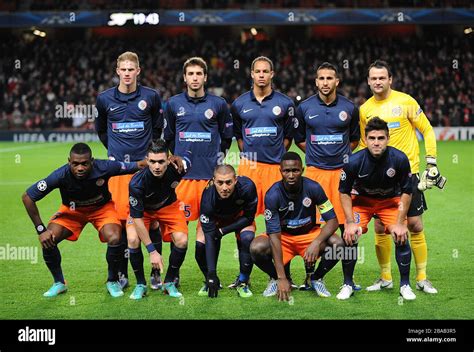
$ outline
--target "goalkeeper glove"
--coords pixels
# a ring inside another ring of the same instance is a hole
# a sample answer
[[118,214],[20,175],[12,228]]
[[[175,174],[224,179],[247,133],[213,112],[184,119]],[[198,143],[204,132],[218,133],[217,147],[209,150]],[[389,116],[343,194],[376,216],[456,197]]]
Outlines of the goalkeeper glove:
[[426,157],[427,165],[426,170],[422,174],[420,180],[418,184],[418,189],[423,192],[427,189],[431,189],[433,186],[437,186],[438,188],[443,189],[447,181],[447,178],[442,176],[441,175],[436,165],[436,159],[430,156]]
[[213,271],[208,273],[207,278],[208,293],[208,297],[212,298],[216,298],[218,296],[218,292],[220,285],[220,281],[215,271]]

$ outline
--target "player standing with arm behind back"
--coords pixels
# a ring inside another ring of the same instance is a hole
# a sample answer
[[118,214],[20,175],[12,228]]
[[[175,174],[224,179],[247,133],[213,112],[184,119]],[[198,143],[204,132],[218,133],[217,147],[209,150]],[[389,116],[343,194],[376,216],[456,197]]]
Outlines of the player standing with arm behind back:
[[[422,218],[422,214],[427,208],[423,191],[436,185],[442,189],[447,179],[438,172],[436,159],[437,153],[435,133],[429,121],[416,101],[410,95],[391,89],[392,79],[392,73],[387,63],[381,60],[377,60],[369,66],[367,82],[374,96],[360,107],[361,147],[365,147],[364,134],[364,129],[370,119],[376,116],[387,122],[390,132],[390,145],[404,152],[410,161],[413,183],[412,201],[408,213],[408,228],[410,232],[411,245],[416,265],[416,288],[428,293],[437,293],[431,282],[427,280],[426,270],[428,253]],[[375,291],[393,286],[390,261],[391,241],[383,235],[384,227],[378,219],[375,223],[377,259],[381,268],[381,276],[374,285],[367,287],[368,291]],[[419,179],[419,146],[415,129],[421,132],[424,138],[426,154],[426,169]]]
[[[199,211],[202,192],[213,175],[214,168],[219,162],[230,146],[232,137],[232,123],[226,101],[222,98],[207,92],[204,87],[207,80],[207,64],[201,57],[192,57],[185,61],[183,68],[183,78],[186,85],[186,91],[170,98],[165,110],[165,126],[164,137],[171,152],[177,156],[189,157],[193,165],[192,169],[185,175],[175,191],[181,204],[188,222],[199,218]],[[206,279],[208,268],[207,270],[204,235],[200,223],[198,222],[196,233],[195,258],[201,271]]]
[[[97,117],[95,122],[96,130],[102,143],[107,149],[109,159],[128,162],[141,160],[145,158],[147,147],[152,140],[161,136],[163,126],[161,100],[157,91],[148,87],[143,86],[137,83],[137,79],[141,71],[138,56],[135,52],[124,52],[117,59],[116,73],[119,78],[119,85],[103,92],[98,95],[96,104],[97,112]],[[124,253],[120,266],[120,280],[122,287],[128,286],[128,265],[127,240],[125,228],[125,223],[129,214],[128,185],[133,175],[125,175],[112,178],[109,182],[110,191],[122,224],[122,249]],[[151,235],[158,251],[161,252],[161,237],[157,223],[152,225]],[[159,286],[161,281],[159,271],[152,269],[152,287]]]
[[[280,168],[280,161],[283,154],[290,148],[293,136],[295,107],[293,101],[287,96],[273,89],[272,82],[274,75],[274,64],[268,57],[260,56],[253,60],[251,67],[252,89],[238,97],[231,106],[231,113],[233,118],[234,134],[237,141],[241,156],[237,173],[241,176],[249,177],[256,185],[258,197],[257,216],[264,213],[264,198],[267,191],[273,184],[281,179]],[[238,284],[238,279],[228,288],[236,288]],[[289,276],[289,268],[285,269]],[[239,240],[237,239],[238,247],[240,248]]]
[[[336,66],[325,61],[317,68],[315,82],[318,93],[303,101],[296,110],[296,116],[298,120],[298,125],[295,132],[295,142],[301,150],[305,151],[306,159],[306,171],[305,176],[319,183],[323,188],[326,194],[333,205],[338,219],[341,236],[344,231],[344,214],[341,204],[338,190],[341,170],[344,164],[348,162],[349,157],[358,144],[360,138],[359,117],[359,112],[354,103],[342,95],[337,93],[337,88],[339,84],[339,76]],[[344,283],[360,288],[354,284],[353,278],[347,276],[347,272],[354,272],[347,267],[355,265],[357,252],[356,246],[350,251],[343,251],[347,257],[342,259],[344,278]],[[314,268],[306,268],[307,273],[305,283],[299,289],[307,289],[311,288],[309,275],[314,271]]]

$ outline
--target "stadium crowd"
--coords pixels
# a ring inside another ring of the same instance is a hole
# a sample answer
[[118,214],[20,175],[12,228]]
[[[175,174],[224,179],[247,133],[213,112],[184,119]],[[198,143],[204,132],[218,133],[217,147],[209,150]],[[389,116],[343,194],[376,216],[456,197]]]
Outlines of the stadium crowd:
[[91,121],[92,110],[82,111],[74,110],[76,106],[93,107],[98,93],[119,82],[115,74],[116,56],[127,50],[136,51],[140,56],[142,71],[140,83],[158,89],[164,101],[183,90],[182,65],[186,58],[196,55],[204,58],[210,66],[208,88],[221,95],[231,104],[239,95],[250,88],[250,63],[256,56],[263,55],[271,57],[275,63],[274,87],[292,98],[297,102],[315,94],[314,79],[316,66],[326,60],[338,64],[341,74],[340,92],[360,105],[371,95],[366,82],[367,66],[376,59],[381,58],[390,62],[394,75],[393,88],[401,90],[413,96],[422,106],[433,126],[474,126],[473,81],[474,63],[472,41],[467,37],[455,37],[448,35],[427,35],[419,38],[396,38],[356,37],[340,39],[302,39],[271,41],[257,41],[249,40],[243,44],[238,41],[224,40],[199,40],[186,36],[158,39],[152,43],[148,40],[116,40],[95,38],[91,40],[36,40],[30,43],[11,38],[0,42],[0,51],[4,53],[0,59],[0,129],[94,128]]

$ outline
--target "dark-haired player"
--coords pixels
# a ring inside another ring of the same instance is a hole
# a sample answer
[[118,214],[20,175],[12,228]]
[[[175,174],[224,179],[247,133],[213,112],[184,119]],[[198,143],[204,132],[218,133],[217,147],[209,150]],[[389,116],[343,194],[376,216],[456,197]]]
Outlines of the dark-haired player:
[[[339,187],[341,201],[346,219],[344,237],[346,244],[350,246],[357,242],[359,236],[367,231],[367,225],[375,214],[385,225],[385,237],[391,234],[396,244],[395,256],[400,272],[400,295],[407,300],[414,300],[416,297],[411,288],[409,280],[411,256],[411,250],[408,240],[407,213],[410,206],[412,190],[412,181],[409,161],[406,155],[398,149],[388,146],[389,140],[389,129],[386,122],[377,117],[373,117],[367,124],[364,130],[366,148],[350,157],[349,163],[344,166]],[[353,282],[345,282],[336,298],[343,300],[350,298],[353,293]]]
[[[300,156],[293,152],[288,152],[283,155],[280,165],[282,180],[275,183],[265,195],[265,208],[266,233],[255,238],[251,246],[251,254],[255,264],[271,278],[263,296],[278,295],[279,300],[289,300],[290,284],[285,274],[284,265],[297,255],[301,255],[308,266],[315,262],[321,256],[320,262],[317,269],[311,275],[311,284],[318,295],[322,297],[327,297],[331,295],[325,286],[322,278],[338,263],[338,257],[334,255],[343,244],[341,238],[334,234],[338,226],[338,221],[332,205],[321,186],[316,182],[302,176],[303,168]],[[316,207],[327,224],[321,228],[316,221]]]
[[[280,168],[280,161],[283,154],[290,148],[293,136],[295,107],[291,98],[275,90],[272,84],[275,72],[272,60],[265,56],[259,56],[253,60],[250,67],[251,71],[252,86],[250,90],[237,98],[233,103],[231,109],[234,133],[241,155],[237,172],[241,176],[246,176],[253,180],[256,186],[258,195],[257,216],[264,213],[264,197],[269,188],[276,182],[281,179]],[[236,288],[238,284],[238,276],[235,282],[228,288]],[[289,267],[286,269],[289,275]]]
[[[26,190],[22,198],[25,207],[37,231],[42,247],[44,260],[53,277],[54,282],[50,289],[44,293],[44,297],[53,297],[67,290],[61,266],[61,257],[58,245],[64,239],[76,241],[79,237],[85,225],[89,222],[98,230],[100,240],[108,244],[106,256],[108,267],[107,289],[114,298],[124,295],[118,280],[118,267],[121,257],[120,243],[121,225],[108,188],[108,182],[111,177],[124,174],[133,174],[141,167],[145,166],[145,162],[135,163],[127,163],[109,160],[95,160],[88,145],[83,143],[78,143],[73,146],[70,152],[67,164],[57,169],[47,177],[37,182]],[[61,192],[62,204],[50,221],[47,228],[43,225],[36,203],[57,187]]]
[[[97,114],[95,125],[99,138],[107,150],[109,159],[128,162],[141,160],[145,158],[147,148],[152,139],[160,138],[163,127],[162,108],[160,96],[156,90],[136,83],[141,70],[137,53],[127,51],[118,56],[115,71],[119,78],[118,86],[105,90],[98,95],[96,104]],[[109,182],[109,188],[120,220],[123,226],[121,240],[123,254],[120,266],[120,282],[123,288],[128,286],[128,265],[127,242],[125,224],[129,214],[128,185],[132,175],[124,175],[112,178]],[[151,233],[157,250],[161,252],[162,241],[156,222]],[[160,272],[152,269],[151,278],[152,288],[158,289],[161,283]]]
[[255,226],[254,221],[258,200],[255,184],[252,180],[244,176],[236,176],[235,170],[231,165],[223,164],[215,167],[213,178],[204,191],[201,199],[200,220],[205,237],[206,254],[208,271],[206,284],[198,294],[202,296],[216,297],[220,284],[217,274],[217,261],[221,244],[221,238],[229,233],[234,232],[240,244],[239,251],[240,273],[238,278],[237,291],[240,297],[246,298],[253,296],[248,284],[253,265],[250,253],[250,245],[255,236]]
[[[315,82],[318,92],[301,103],[296,110],[296,116],[298,120],[298,126],[295,132],[295,142],[301,150],[305,151],[306,159],[306,169],[305,176],[319,183],[333,205],[339,222],[339,226],[342,236],[344,224],[344,214],[340,201],[338,189],[341,170],[343,166],[347,161],[352,152],[357,146],[360,138],[359,119],[359,112],[354,103],[342,95],[337,93],[337,88],[339,84],[339,77],[337,67],[330,63],[324,62],[317,68]],[[301,288],[310,289],[309,276],[315,268],[307,268],[307,278]],[[348,265],[354,265],[354,259],[351,253],[351,257],[342,259],[343,269]]]
[[[223,157],[231,144],[232,134],[232,122],[226,101],[222,98],[205,91],[205,84],[207,80],[207,64],[201,57],[190,57],[183,65],[183,78],[187,88],[184,92],[170,98],[165,110],[165,120],[166,124],[164,136],[172,153],[181,157],[188,156],[194,167],[186,174],[176,190],[177,197],[182,203],[187,222],[199,219],[199,209],[202,192],[213,175],[214,168]],[[204,239],[204,234],[198,221],[196,233],[195,258],[203,275],[207,276],[207,269]]]
[[[182,178],[185,174],[190,163],[186,156],[184,160],[177,156],[170,156],[165,140],[158,140],[151,143],[148,149],[146,159],[148,167],[133,176],[129,185],[130,216],[127,222],[127,234],[131,263],[138,283],[129,298],[137,300],[143,298],[146,293],[146,283],[143,265],[143,256],[140,247],[142,241],[150,255],[150,260],[152,267],[163,272],[163,264],[161,255],[156,249],[150,238],[149,231],[150,224],[158,220],[164,242],[173,242],[169,260],[169,265],[162,288],[164,292],[173,297],[179,298],[183,295],[177,290],[174,279],[179,276],[179,270],[185,258],[188,240],[188,234],[186,220],[182,209],[177,199],[175,190]],[[170,167],[170,163],[176,163],[177,167]]]
[[[410,241],[416,265],[416,288],[430,294],[436,294],[437,290],[427,278],[426,272],[428,253],[422,217],[427,208],[424,191],[436,185],[440,188],[444,187],[447,178],[442,177],[437,167],[437,157],[436,137],[434,131],[422,109],[412,96],[392,89],[392,73],[386,61],[376,60],[368,68],[367,82],[373,94],[360,108],[361,147],[365,147],[364,129],[369,120],[376,116],[387,122],[390,132],[390,146],[397,148],[406,154],[410,162],[412,177],[413,189],[411,205],[408,211],[408,228],[410,232]],[[376,218],[375,223],[375,245],[377,256],[381,271],[379,279],[371,286],[367,287],[370,292],[393,287],[390,258],[391,254],[391,240],[384,233],[384,225]],[[419,147],[416,129],[422,134],[425,142],[426,158],[426,168],[420,178],[419,173],[420,162]]]

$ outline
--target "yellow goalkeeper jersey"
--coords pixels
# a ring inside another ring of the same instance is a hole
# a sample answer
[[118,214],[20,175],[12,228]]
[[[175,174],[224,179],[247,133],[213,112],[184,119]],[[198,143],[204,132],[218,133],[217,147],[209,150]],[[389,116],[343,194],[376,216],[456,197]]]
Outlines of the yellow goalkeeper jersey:
[[417,129],[424,135],[426,155],[436,157],[436,137],[433,129],[428,119],[414,98],[407,94],[392,89],[389,96],[386,100],[377,101],[373,96],[364,103],[360,108],[360,122],[361,138],[359,148],[365,148],[365,128],[368,120],[376,116],[387,122],[389,129],[390,137],[390,141],[389,145],[403,151],[409,159],[412,173],[418,173],[420,160],[419,153],[419,145],[415,130]]

